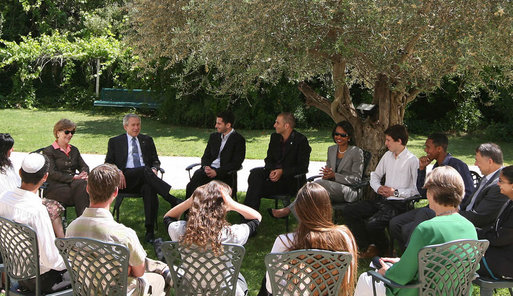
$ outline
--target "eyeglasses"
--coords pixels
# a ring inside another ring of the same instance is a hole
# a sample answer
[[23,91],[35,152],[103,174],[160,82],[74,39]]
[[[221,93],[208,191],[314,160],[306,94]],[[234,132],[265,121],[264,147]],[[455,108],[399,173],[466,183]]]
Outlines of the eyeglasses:
[[335,136],[339,136],[345,138],[349,136],[348,134],[344,133],[339,133],[335,132],[334,135]]
[[71,130],[66,130],[63,132],[67,135],[71,133],[73,136],[75,134],[75,130],[69,131]]

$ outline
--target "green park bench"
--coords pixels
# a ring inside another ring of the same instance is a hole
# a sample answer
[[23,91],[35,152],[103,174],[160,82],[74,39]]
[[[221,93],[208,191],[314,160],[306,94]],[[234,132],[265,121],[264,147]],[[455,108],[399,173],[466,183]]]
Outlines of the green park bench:
[[126,89],[106,88],[102,88],[99,100],[94,100],[94,106],[113,107],[123,107],[140,108],[157,109],[160,104],[155,97],[155,93],[151,91],[147,90],[137,89]]

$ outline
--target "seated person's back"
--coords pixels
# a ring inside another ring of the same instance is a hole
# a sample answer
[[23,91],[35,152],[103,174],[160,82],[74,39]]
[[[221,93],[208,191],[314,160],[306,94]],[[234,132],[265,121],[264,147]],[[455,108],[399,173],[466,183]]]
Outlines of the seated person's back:
[[[127,247],[130,255],[129,264],[129,285],[128,289],[139,288],[138,283],[141,283],[132,278],[144,277],[151,287],[154,295],[159,295],[164,293],[164,278],[160,275],[149,271],[147,264],[146,252],[139,241],[135,231],[115,221],[109,210],[111,204],[117,195],[118,191],[118,187],[120,177],[117,170],[113,165],[107,164],[103,164],[92,170],[88,178],[87,190],[90,196],[90,206],[86,208],[82,215],[70,223],[66,233],[66,237],[86,237],[108,242],[121,244]],[[162,270],[165,263],[160,263]]]

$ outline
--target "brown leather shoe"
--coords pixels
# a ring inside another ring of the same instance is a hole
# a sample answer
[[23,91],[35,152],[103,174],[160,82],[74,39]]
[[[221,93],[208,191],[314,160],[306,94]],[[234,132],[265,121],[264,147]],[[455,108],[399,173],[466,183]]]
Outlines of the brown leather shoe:
[[370,245],[369,245],[366,251],[362,252],[359,253],[359,258],[368,258],[366,259],[372,258],[379,255],[379,249],[375,246],[377,245],[372,244]]

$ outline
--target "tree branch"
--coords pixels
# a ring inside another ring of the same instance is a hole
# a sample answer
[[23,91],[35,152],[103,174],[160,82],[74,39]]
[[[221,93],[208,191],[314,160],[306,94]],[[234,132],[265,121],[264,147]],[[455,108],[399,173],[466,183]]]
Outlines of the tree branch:
[[316,92],[305,82],[300,82],[298,86],[298,89],[302,92],[306,99],[306,105],[309,106],[313,106],[319,109],[327,114],[335,121],[335,119],[332,113],[331,112],[331,102],[327,99],[321,96]]

